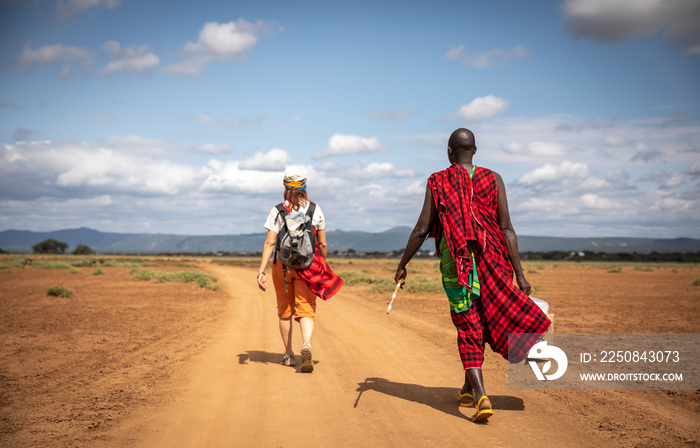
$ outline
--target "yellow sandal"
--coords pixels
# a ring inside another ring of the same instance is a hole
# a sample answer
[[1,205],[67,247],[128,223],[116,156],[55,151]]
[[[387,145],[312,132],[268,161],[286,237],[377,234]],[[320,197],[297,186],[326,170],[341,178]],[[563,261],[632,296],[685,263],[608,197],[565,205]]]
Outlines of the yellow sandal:
[[[470,393],[461,393],[461,389],[458,392],[458,399],[460,403],[460,406],[464,407],[468,407],[473,406],[474,402],[473,399],[473,395]],[[463,398],[468,398],[468,401],[464,401]]]
[[493,414],[492,409],[480,409],[481,404],[484,399],[488,399],[487,395],[483,395],[479,400],[476,406],[476,410],[477,410],[476,414],[472,417],[472,421],[477,422],[488,422],[488,420]]

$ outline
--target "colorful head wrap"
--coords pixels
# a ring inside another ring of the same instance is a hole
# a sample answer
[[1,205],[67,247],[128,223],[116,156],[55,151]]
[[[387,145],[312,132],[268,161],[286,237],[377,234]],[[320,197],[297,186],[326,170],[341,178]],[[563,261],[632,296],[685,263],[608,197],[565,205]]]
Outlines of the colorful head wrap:
[[304,179],[300,181],[289,181],[291,182],[284,181],[284,185],[287,190],[306,190],[306,179]]
[[303,176],[298,168],[293,166],[289,166],[285,171],[285,174],[283,182],[286,190],[306,190],[306,178]]

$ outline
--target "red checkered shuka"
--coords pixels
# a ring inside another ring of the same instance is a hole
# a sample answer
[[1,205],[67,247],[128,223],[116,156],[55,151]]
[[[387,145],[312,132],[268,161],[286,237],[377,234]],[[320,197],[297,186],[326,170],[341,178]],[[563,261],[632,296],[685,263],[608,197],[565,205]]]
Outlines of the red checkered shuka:
[[[480,351],[483,359],[483,342],[488,342],[493,350],[512,362],[522,362],[529,350],[552,323],[534,302],[513,283],[513,271],[509,261],[504,235],[499,226],[497,216],[497,204],[498,188],[494,172],[478,166],[470,180],[468,170],[456,164],[445,170],[433,174],[428,180],[439,216],[439,223],[431,231],[430,236],[437,239],[444,232],[451,252],[458,265],[458,276],[460,284],[467,284],[471,261],[466,242],[472,241],[481,289],[481,296],[475,303],[481,325],[470,325],[468,319],[462,319],[465,331],[482,333],[483,338],[473,335],[466,338],[476,341],[481,340],[481,347],[473,348]],[[515,334],[511,341],[513,346],[509,347],[508,334]]]
[[340,289],[343,284],[343,280],[330,268],[325,258],[317,254],[315,255],[311,264],[308,268],[297,270],[297,274],[307,285],[312,292],[323,300],[327,300],[334,296]]

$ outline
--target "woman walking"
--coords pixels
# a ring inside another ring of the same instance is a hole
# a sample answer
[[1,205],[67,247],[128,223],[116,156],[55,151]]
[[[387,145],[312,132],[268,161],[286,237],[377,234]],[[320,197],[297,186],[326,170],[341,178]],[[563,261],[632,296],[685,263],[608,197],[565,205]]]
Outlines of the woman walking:
[[[275,255],[272,264],[272,278],[277,300],[277,306],[280,332],[285,351],[280,364],[294,366],[296,362],[292,346],[292,316],[300,325],[301,335],[303,343],[300,352],[302,359],[301,373],[310,373],[314,370],[311,344],[316,316],[316,296],[326,300],[334,295],[341,287],[342,281],[326,264],[327,247],[325,228],[325,218],[320,206],[308,200],[305,177],[297,167],[287,167],[284,176],[284,203],[272,208],[266,220],[265,227],[268,231],[262,254],[261,262],[257,277],[257,282],[260,289],[266,291],[268,287],[267,282],[266,269],[271,256]],[[310,219],[315,235],[315,244],[313,260],[307,269],[294,269],[284,266],[281,260],[277,259],[278,237],[286,227],[283,210],[287,213],[298,212],[306,215],[311,214]]]

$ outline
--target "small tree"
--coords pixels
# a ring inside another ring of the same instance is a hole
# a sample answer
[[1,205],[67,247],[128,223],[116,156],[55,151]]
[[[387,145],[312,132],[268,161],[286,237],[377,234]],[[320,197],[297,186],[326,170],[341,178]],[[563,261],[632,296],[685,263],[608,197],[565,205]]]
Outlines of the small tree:
[[66,243],[55,240],[51,238],[36,244],[37,245],[32,246],[34,253],[47,254],[63,254],[69,245]]
[[73,254],[80,255],[90,255],[94,254],[94,252],[89,246],[81,244],[78,244],[75,249],[73,253]]

